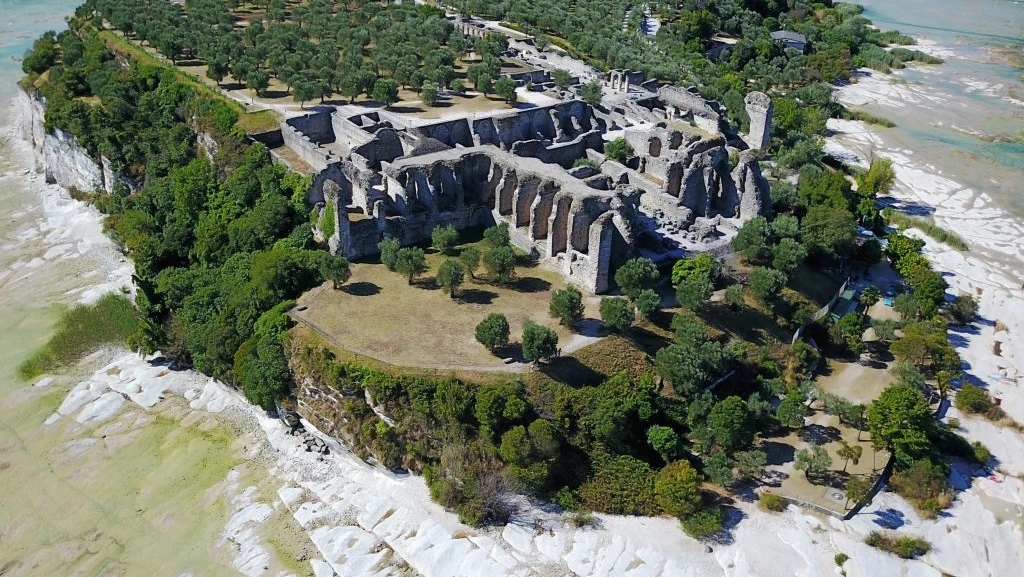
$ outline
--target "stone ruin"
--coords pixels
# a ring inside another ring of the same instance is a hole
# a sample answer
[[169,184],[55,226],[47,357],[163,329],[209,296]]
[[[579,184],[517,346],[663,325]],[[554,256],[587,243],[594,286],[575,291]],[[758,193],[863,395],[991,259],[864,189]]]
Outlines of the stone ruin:
[[[320,211],[334,211],[335,230],[327,241],[331,251],[354,259],[378,253],[379,240],[392,236],[405,245],[428,241],[435,226],[451,224],[458,229],[508,222],[513,242],[573,283],[595,294],[610,290],[616,267],[637,254],[667,263],[689,252],[722,248],[741,221],[771,211],[769,188],[752,153],[732,150],[719,130],[720,116],[714,105],[685,90],[662,88],[603,111],[577,100],[495,114],[426,123],[385,109],[346,115],[339,108],[327,107],[282,122],[280,141],[307,165],[314,178],[308,199]],[[606,158],[602,153],[606,135],[615,129],[633,146],[635,156],[623,164]],[[638,79],[631,72],[615,76],[616,86],[628,86]]]
[[771,130],[771,123],[773,112],[773,105],[770,98],[762,92],[751,92],[744,98],[745,108],[750,120],[750,127],[745,140],[750,149],[761,149],[767,146],[770,138]]

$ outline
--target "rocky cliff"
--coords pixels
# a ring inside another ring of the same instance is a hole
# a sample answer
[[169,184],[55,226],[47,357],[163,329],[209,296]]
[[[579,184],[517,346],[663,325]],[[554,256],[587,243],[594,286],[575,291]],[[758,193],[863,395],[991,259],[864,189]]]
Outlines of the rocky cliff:
[[79,145],[74,136],[58,129],[48,134],[44,127],[44,111],[45,101],[40,97],[19,92],[16,100],[22,120],[23,138],[32,143],[36,154],[36,163],[44,169],[47,181],[58,184],[66,188],[76,188],[83,191],[112,190],[115,178],[111,172],[108,184],[102,165],[92,159],[85,149]]

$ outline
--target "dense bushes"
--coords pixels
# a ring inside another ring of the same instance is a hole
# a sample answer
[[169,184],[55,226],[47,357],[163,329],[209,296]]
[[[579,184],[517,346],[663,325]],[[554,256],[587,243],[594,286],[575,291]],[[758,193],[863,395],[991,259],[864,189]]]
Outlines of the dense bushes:
[[911,559],[925,554],[931,550],[931,544],[922,538],[905,536],[898,536],[877,531],[872,531],[865,540],[866,544],[892,553],[904,559]]
[[[47,97],[46,126],[71,131],[92,154],[109,157],[114,170],[142,185],[136,193],[121,191],[96,197],[96,206],[108,215],[104,227],[135,261],[138,307],[146,323],[130,337],[134,345],[148,351],[160,349],[173,358],[242,388],[251,401],[268,409],[287,392],[290,377],[281,342],[288,323],[283,302],[322,282],[327,253],[311,249],[310,227],[293,199],[309,182],[273,164],[264,146],[250,145],[227,131],[233,123],[229,106],[199,94],[167,68],[119,64],[80,9],[69,30],[53,38],[58,54],[40,91]],[[197,151],[196,131],[204,130],[217,141],[217,153],[212,162]]]

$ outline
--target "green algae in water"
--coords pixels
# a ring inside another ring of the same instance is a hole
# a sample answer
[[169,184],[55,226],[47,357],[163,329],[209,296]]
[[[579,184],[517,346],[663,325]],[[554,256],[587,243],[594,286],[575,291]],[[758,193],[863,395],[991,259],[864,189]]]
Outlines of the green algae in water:
[[204,433],[160,414],[152,415],[138,409],[124,410],[113,420],[83,434],[82,427],[68,418],[40,430],[38,424],[60,400],[61,394],[48,394],[28,404],[0,409],[0,461],[13,465],[0,468],[0,486],[6,487],[0,530],[0,565],[11,575],[73,574],[94,575],[107,571],[129,575],[223,574],[230,571],[230,559],[222,559],[214,547],[228,516],[218,491],[229,471],[240,462],[231,447],[231,434],[219,428]]

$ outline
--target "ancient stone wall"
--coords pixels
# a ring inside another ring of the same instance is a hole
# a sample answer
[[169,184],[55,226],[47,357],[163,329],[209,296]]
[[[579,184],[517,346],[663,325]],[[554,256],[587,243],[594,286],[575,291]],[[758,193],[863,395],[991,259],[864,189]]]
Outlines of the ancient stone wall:
[[332,116],[335,111],[333,107],[323,110],[311,113],[286,119],[283,124],[290,126],[307,137],[313,142],[320,144],[333,143],[336,137],[332,123]]
[[286,123],[281,123],[281,129],[282,139],[285,145],[292,151],[302,160],[309,165],[316,171],[321,171],[327,168],[331,161],[326,150],[320,148],[319,145],[297,129]]

